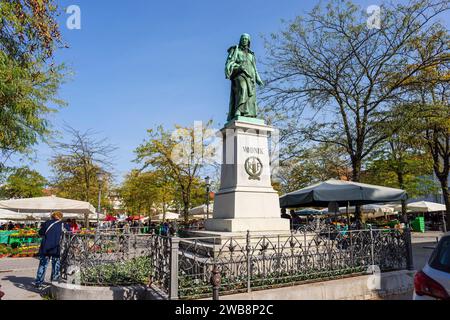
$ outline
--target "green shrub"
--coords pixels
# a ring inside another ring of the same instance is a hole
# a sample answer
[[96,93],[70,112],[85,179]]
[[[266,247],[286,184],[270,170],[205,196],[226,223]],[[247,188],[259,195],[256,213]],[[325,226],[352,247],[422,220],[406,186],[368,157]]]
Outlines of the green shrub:
[[87,268],[81,271],[81,281],[82,285],[111,286],[140,285],[146,285],[149,281],[149,275],[151,271],[151,267],[150,258],[146,256],[132,259],[128,261],[100,265]]

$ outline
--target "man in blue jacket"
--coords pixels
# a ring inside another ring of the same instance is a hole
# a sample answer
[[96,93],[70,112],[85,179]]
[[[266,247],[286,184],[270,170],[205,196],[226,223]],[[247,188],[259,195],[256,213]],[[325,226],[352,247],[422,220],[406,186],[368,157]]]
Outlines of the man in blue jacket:
[[40,261],[35,282],[33,283],[37,288],[41,287],[44,281],[46,271],[49,260],[52,259],[52,268],[51,281],[58,281],[60,276],[60,244],[62,233],[64,228],[69,232],[69,228],[62,223],[63,215],[60,211],[56,212],[53,212],[50,220],[44,223],[39,231],[39,235],[43,238],[40,246],[39,253]]

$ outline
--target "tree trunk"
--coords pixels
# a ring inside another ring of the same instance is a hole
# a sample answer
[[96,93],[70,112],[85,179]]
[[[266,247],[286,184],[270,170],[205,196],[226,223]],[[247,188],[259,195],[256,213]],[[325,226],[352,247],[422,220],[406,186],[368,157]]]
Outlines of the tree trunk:
[[[351,157],[352,163],[352,181],[355,182],[360,182],[361,168],[362,161],[359,157],[353,156]],[[362,224],[362,219],[361,206],[356,204],[355,209],[355,218],[357,225],[357,229],[360,229]]]
[[183,218],[186,223],[187,223],[189,219],[189,215],[190,197],[190,192],[188,191],[183,191],[183,196],[182,194],[183,202]]
[[408,225],[409,225],[409,221],[407,213],[407,207],[406,202],[404,199],[401,203],[402,208],[401,210],[403,222],[404,223]]
[[439,178],[443,194],[444,204],[445,202],[446,208],[446,216],[447,230],[450,230],[450,199],[448,183],[448,179],[444,177],[441,177]]
[[163,222],[167,221],[166,220],[166,206],[164,201],[162,205],[163,207]]
[[361,159],[355,158],[357,157],[352,157],[352,181],[357,182],[359,182],[361,177],[360,178],[361,172],[361,163],[362,163]]
[[[406,201],[402,201],[401,206],[402,204],[401,214],[403,222],[403,223],[408,224],[409,224],[409,221],[407,213],[407,208]],[[399,184],[400,189],[404,190],[405,189],[404,182],[404,176],[403,171],[399,170],[396,171],[396,172],[398,184]]]
[[[86,188],[85,201],[89,203],[90,203],[89,199],[90,195],[90,185],[89,176],[87,172],[86,167],[84,168],[85,178],[85,184]],[[85,227],[88,228],[89,228],[89,219],[88,215],[85,215]]]
[[397,171],[396,174],[397,174],[397,178],[400,189],[405,189],[404,182],[404,175],[402,171]]

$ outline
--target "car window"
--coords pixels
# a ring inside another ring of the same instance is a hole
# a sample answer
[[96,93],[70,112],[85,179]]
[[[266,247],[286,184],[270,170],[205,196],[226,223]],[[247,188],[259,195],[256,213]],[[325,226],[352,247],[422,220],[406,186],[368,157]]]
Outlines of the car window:
[[432,268],[446,272],[450,272],[450,237],[446,237],[442,239],[441,240],[438,246],[434,252],[430,260],[430,265]]

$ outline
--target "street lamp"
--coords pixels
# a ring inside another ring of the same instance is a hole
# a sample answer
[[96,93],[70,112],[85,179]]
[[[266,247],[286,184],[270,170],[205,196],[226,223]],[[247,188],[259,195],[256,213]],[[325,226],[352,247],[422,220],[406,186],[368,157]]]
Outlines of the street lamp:
[[98,184],[99,189],[98,198],[97,218],[97,230],[99,227],[99,217],[101,210],[101,192],[104,180],[104,172],[102,171],[100,171],[96,173]]
[[205,179],[206,189],[206,204],[207,208],[206,219],[209,219],[209,205],[210,187],[211,185],[210,178],[208,175]]

